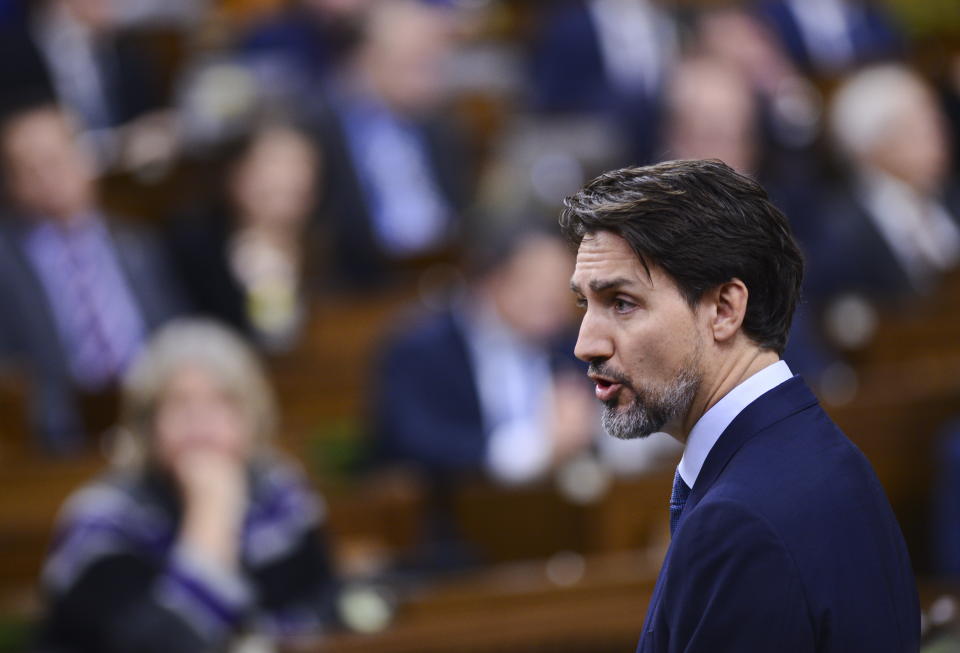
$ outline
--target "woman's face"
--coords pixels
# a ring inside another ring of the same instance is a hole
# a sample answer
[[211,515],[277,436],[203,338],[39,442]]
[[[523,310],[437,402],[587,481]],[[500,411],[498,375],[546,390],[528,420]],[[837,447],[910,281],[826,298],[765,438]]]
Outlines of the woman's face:
[[162,467],[170,469],[185,455],[198,451],[223,455],[242,463],[248,461],[252,455],[253,426],[248,414],[237,399],[229,394],[214,378],[212,374],[196,366],[186,365],[174,372],[160,397],[154,419],[154,440],[155,456]]

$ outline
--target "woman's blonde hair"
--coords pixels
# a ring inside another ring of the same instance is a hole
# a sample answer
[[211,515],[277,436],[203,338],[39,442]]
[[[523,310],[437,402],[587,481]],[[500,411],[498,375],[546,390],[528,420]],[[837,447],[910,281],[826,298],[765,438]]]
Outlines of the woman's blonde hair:
[[114,465],[141,469],[149,460],[155,413],[164,392],[176,372],[186,367],[198,368],[209,374],[222,389],[235,400],[240,409],[245,412],[251,426],[256,455],[266,455],[277,426],[275,399],[258,357],[240,336],[216,322],[198,319],[178,319],[161,328],[150,340],[134,361],[123,379],[120,429],[112,452]]

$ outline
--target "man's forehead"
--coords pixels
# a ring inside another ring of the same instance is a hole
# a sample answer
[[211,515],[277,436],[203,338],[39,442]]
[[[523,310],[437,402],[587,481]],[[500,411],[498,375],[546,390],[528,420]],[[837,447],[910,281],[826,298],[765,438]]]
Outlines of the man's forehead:
[[607,232],[586,235],[578,248],[575,271],[571,281],[571,286],[583,289],[618,280],[620,285],[634,284],[648,288],[654,286],[653,270],[649,271],[627,242],[620,236]]

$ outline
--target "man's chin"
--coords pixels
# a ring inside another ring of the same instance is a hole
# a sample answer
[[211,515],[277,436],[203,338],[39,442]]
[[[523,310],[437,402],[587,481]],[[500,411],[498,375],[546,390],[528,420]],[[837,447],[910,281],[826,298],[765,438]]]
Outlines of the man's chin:
[[606,434],[621,440],[632,440],[645,438],[661,429],[661,425],[652,424],[642,416],[631,414],[630,406],[620,407],[615,401],[605,402],[601,422]]

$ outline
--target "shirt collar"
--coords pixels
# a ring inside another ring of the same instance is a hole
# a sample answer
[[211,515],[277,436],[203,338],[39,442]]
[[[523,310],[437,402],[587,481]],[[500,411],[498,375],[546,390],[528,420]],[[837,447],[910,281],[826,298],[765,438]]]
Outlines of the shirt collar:
[[731,390],[706,412],[696,423],[690,433],[678,468],[681,478],[692,489],[709,453],[724,431],[735,418],[750,404],[765,393],[791,378],[793,374],[785,361],[780,360],[757,372]]

